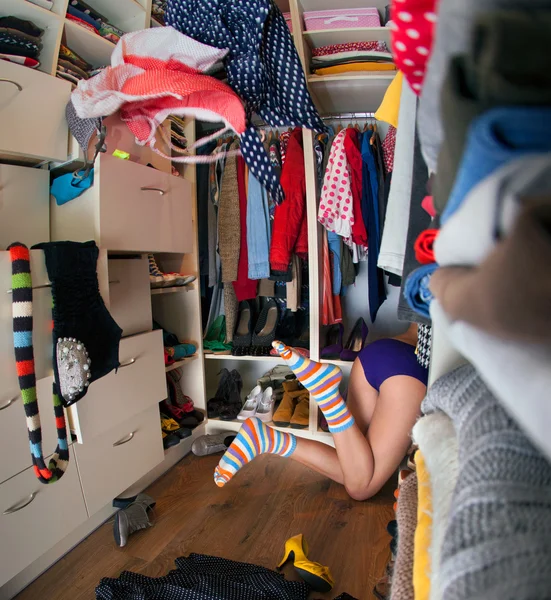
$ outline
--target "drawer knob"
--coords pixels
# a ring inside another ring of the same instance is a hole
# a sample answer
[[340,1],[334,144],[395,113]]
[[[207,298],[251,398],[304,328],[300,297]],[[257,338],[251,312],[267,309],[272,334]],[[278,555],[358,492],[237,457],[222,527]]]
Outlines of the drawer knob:
[[136,358],[134,357],[129,360],[125,362],[120,364],[119,367],[120,368],[128,367],[136,362]]
[[0,78],[0,82],[3,82],[10,83],[17,87],[18,91],[23,91],[23,87],[17,82],[16,81],[4,78]]
[[39,492],[33,492],[26,501],[21,504],[17,504],[7,509],[3,512],[3,515],[7,515],[15,513],[21,510],[29,505],[34,500],[38,493]]
[[7,409],[10,406],[18,399],[18,396],[11,398],[7,403],[2,406],[0,406],[0,411],[3,410]]
[[153,187],[140,187],[141,191],[151,191],[158,192],[162,197],[165,193],[165,191],[159,188]]
[[113,443],[113,447],[115,447],[126,444],[132,440],[136,432],[134,431],[133,431],[126,436],[117,441],[118,442]]

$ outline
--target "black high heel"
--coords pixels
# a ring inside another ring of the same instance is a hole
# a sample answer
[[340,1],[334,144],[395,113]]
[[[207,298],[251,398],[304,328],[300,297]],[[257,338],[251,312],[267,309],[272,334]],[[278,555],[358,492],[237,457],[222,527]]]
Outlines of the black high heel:
[[275,340],[275,335],[279,317],[277,303],[271,298],[264,306],[256,323],[252,337],[252,343],[251,354],[255,356],[269,356],[272,342]]
[[239,312],[237,324],[233,339],[232,355],[237,356],[243,356],[249,354],[252,341],[252,308],[248,301],[241,301],[239,305]]

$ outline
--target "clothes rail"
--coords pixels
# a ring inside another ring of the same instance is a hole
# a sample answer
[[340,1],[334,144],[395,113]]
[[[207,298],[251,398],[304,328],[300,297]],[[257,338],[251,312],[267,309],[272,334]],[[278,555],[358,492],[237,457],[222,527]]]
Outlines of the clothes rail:
[[349,113],[329,114],[322,116],[322,120],[347,120],[362,119],[375,118],[375,112],[359,112],[357,113]]

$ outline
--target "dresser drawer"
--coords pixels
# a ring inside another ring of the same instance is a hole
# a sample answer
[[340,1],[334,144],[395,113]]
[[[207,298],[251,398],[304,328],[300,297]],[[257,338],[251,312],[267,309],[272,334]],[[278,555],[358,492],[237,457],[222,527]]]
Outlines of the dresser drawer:
[[121,365],[116,373],[114,371],[91,384],[87,395],[68,409],[72,428],[80,443],[85,443],[113,428],[127,422],[129,418],[134,416],[153,406],[166,397],[166,385],[162,335],[161,330],[121,339],[119,354]]
[[40,242],[46,242],[50,240],[49,219],[49,171],[4,164],[0,168],[0,248],[5,249],[12,243],[16,241],[22,242],[29,247]]
[[138,259],[108,259],[110,299],[110,313],[117,323],[123,330],[124,337],[152,330],[151,290],[150,286],[148,261],[146,257]]
[[23,155],[38,159],[45,159],[63,161],[67,159],[68,145],[68,128],[65,116],[65,108],[71,93],[70,83],[29,68],[0,60],[0,78],[9,81],[0,81],[0,154]]
[[[9,460],[0,461],[0,483],[32,466],[32,461],[30,452],[25,413],[21,397],[17,391],[13,396],[2,398],[2,404],[0,404],[0,451],[5,456],[9,456]],[[43,447],[44,453],[52,453],[57,447],[57,433],[53,405],[52,391],[53,377],[48,377],[37,382],[38,403],[40,412]],[[68,443],[71,443],[69,435]]]
[[99,246],[111,251],[189,253],[193,250],[192,197],[191,184],[185,180],[143,165],[102,154],[96,164],[94,186],[76,199],[59,207],[51,200],[51,235],[54,240],[71,239],[81,241],[95,239]]
[[36,477],[32,468],[28,469],[0,485],[0,562],[0,587],[38,558],[86,520],[87,515],[72,448],[69,448],[70,460],[68,470],[59,481],[49,485],[41,484]]
[[92,440],[74,446],[85,500],[88,513],[91,516],[109,503],[118,495],[146,474],[164,459],[164,454],[158,407],[153,406],[145,411],[128,419]]
[[[53,344],[52,331],[52,298],[50,284],[46,269],[43,250],[31,250],[31,271],[33,290],[33,340],[36,378],[39,380],[52,375]],[[11,273],[12,269],[9,252],[3,250],[0,254],[0,406],[12,398],[19,395],[19,387],[16,369],[13,341],[12,295],[6,292],[11,289]],[[100,250],[97,265],[97,270],[100,293],[109,307],[109,295],[107,269],[107,251]]]

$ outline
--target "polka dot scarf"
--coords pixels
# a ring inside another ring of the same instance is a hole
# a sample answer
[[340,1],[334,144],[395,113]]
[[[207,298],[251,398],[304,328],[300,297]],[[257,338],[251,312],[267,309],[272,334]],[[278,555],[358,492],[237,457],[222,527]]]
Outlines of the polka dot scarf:
[[393,0],[392,7],[392,47],[395,63],[401,71],[415,93],[419,95],[421,91],[426,69],[427,62],[431,51],[435,25],[437,18],[436,11],[436,0]]
[[[303,126],[321,132],[324,127],[308,92],[301,64],[288,28],[281,13],[272,0],[168,0],[165,20],[166,24],[203,43],[219,48],[230,49],[225,61],[229,85],[245,101],[248,120],[256,112],[269,126]],[[241,137],[241,151],[252,173],[269,191],[276,202],[280,203],[283,198],[278,176],[254,128],[250,125]]]

